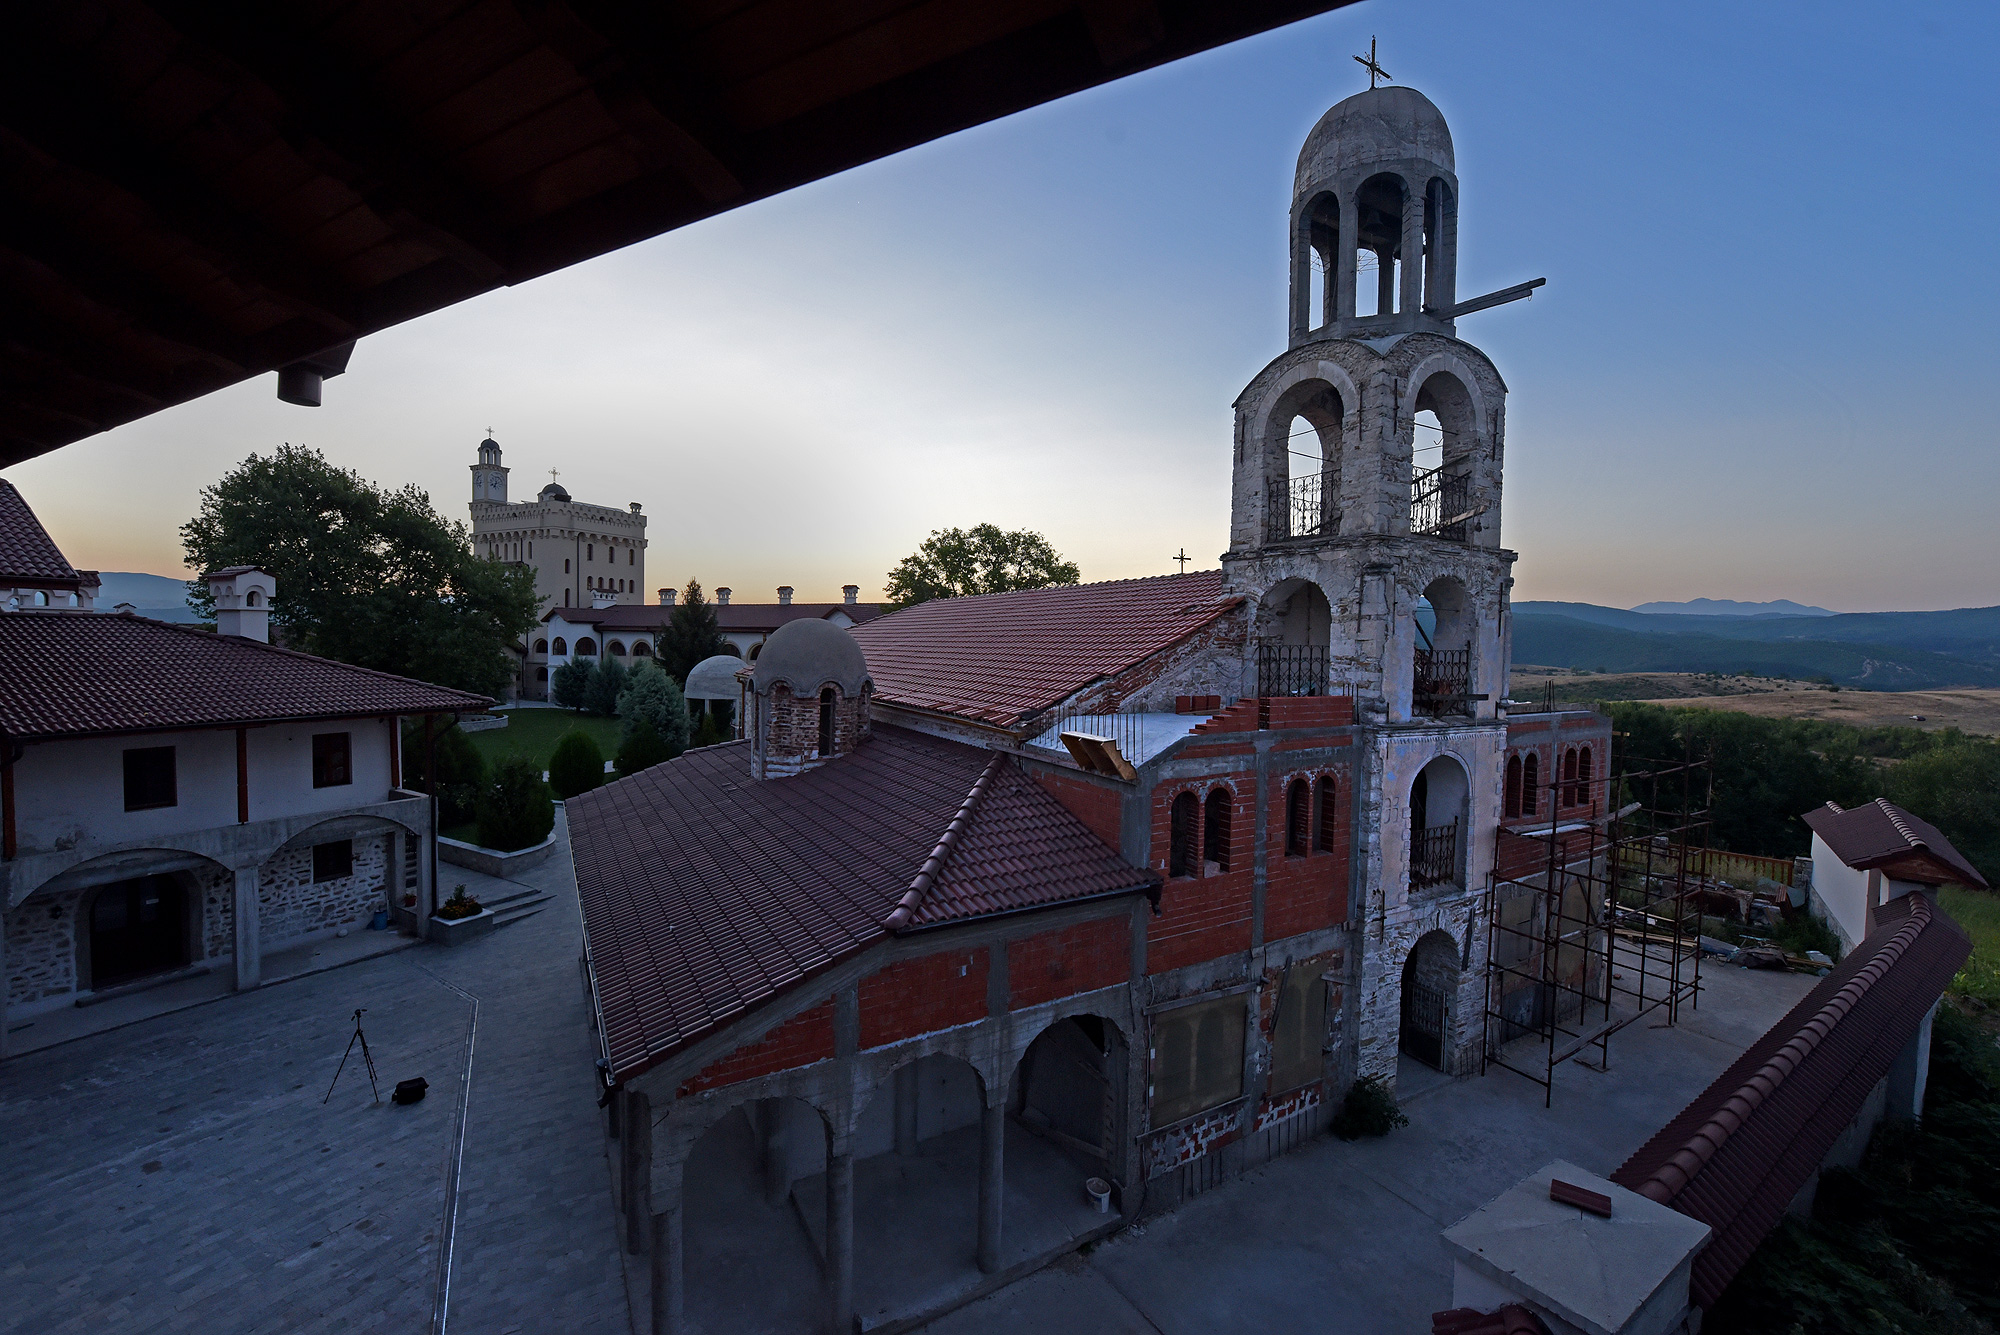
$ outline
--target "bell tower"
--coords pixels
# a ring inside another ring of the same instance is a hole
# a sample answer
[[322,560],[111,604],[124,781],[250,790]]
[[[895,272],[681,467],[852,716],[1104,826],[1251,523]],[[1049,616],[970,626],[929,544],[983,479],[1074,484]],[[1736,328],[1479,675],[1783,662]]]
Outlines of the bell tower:
[[1329,110],[1308,135],[1298,160],[1289,220],[1291,275],[1287,347],[1236,399],[1230,550],[1223,555],[1224,582],[1252,608],[1241,693],[1260,697],[1352,693],[1360,726],[1355,825],[1362,980],[1361,1074],[1394,1075],[1404,966],[1423,937],[1426,985],[1450,1014],[1442,1064],[1453,1070],[1475,1061],[1484,937],[1475,920],[1490,872],[1503,795],[1512,553],[1500,547],[1506,385],[1485,353],[1458,336],[1459,316],[1528,294],[1540,281],[1465,303],[1455,296],[1459,190],[1450,131],[1437,107],[1416,90],[1388,85],[1355,94]]
[[482,440],[478,448],[477,462],[472,467],[472,498],[474,502],[486,501],[507,503],[507,475],[510,470],[501,464],[501,448],[490,435]]

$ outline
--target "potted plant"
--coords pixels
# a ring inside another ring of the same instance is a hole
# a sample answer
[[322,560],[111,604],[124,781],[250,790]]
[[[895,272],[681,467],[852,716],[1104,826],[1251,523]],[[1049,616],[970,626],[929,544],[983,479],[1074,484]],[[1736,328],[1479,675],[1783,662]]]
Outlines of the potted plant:
[[490,931],[494,925],[493,913],[468,894],[465,884],[458,884],[449,898],[434,911],[432,938],[442,944],[454,945]]

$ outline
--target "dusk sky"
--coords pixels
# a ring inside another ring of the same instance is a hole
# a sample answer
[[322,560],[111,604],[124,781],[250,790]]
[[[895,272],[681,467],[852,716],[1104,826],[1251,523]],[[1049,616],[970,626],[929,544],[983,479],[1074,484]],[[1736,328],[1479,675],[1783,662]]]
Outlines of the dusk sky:
[[474,447],[490,425],[504,449],[516,500],[530,497],[554,467],[577,500],[646,507],[649,585],[731,585],[743,601],[770,601],[779,583],[824,600],[850,581],[875,596],[889,568],[936,527],[987,522],[1040,530],[1092,580],[1172,572],[1179,548],[1211,568],[1227,539],[1232,399],[1285,344],[1285,218],[1298,147],[1315,120],[1367,80],[1351,59],[1374,35],[1393,81],[1424,91],[1451,122],[1461,183],[1461,296],[1547,276],[1534,300],[1463,318],[1458,332],[1490,355],[1509,383],[1503,544],[1520,552],[1515,597],[1630,605],[1658,598],[1792,599],[1845,611],[2000,604],[2000,463],[1984,408],[1995,395],[2000,13],[1992,4],[1498,4],[1374,0],[1012,117],[365,339],[318,411],[279,404],[270,375],[6,470],[78,566],[183,575],[177,531],[205,486],[250,453],[301,442],[385,485],[419,484],[449,517],[464,519]]

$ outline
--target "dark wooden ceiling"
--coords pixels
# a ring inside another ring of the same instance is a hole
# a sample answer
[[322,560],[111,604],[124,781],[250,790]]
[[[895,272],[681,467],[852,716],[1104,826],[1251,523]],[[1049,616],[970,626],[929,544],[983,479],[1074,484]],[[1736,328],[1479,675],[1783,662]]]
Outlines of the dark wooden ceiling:
[[1346,0],[877,0],[281,0],[64,0],[12,8],[0,20],[0,466],[13,463],[489,290],[539,275],[977,123],[1350,2]]

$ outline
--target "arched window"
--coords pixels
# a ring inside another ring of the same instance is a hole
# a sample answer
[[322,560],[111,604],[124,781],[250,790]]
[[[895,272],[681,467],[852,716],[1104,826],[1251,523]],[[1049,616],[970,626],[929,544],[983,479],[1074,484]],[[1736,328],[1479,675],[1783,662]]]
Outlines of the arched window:
[[1523,761],[1522,778],[1522,815],[1532,817],[1538,815],[1540,781],[1538,752],[1529,752]]
[[545,638],[535,640],[534,652],[541,654],[546,654],[549,650],[549,641]]
[[628,566],[636,565],[636,549],[628,549]]
[[1522,814],[1522,793],[1523,765],[1520,756],[1515,756],[1508,759],[1505,775],[1504,804],[1504,816],[1509,819],[1516,818]]
[[647,641],[641,640],[634,643],[632,647],[632,656],[636,658],[651,657],[651,648]]
[[1203,838],[1203,859],[1218,873],[1230,871],[1231,819],[1232,794],[1226,787],[1218,786],[1210,791],[1204,802]]
[[1288,857],[1305,857],[1310,848],[1311,799],[1310,785],[1304,778],[1292,780],[1287,791],[1285,852]]
[[594,544],[586,544],[586,561],[594,561]]
[[1577,804],[1577,791],[1576,784],[1578,765],[1578,757],[1575,748],[1569,748],[1564,751],[1561,777],[1562,785],[1560,806],[1572,806]]
[[248,591],[245,598],[246,606],[251,607],[259,607],[262,603],[262,595],[260,591],[253,588]]
[[1170,808],[1169,876],[1182,877],[1192,875],[1195,869],[1195,854],[1198,829],[1199,801],[1192,792],[1183,792],[1175,797]]
[[1578,756],[1577,782],[1573,803],[1577,805],[1588,804],[1592,799],[1593,759],[1591,748],[1586,746],[1580,749]]
[[819,694],[819,754],[823,757],[832,755],[834,750],[835,728],[835,706],[836,696],[833,687],[825,687]]
[[625,647],[622,642],[614,640],[607,642],[607,652],[612,655],[622,657],[626,655]]
[[552,652],[556,655],[560,656],[568,654],[567,641],[559,636],[553,642]]
[[579,639],[576,643],[575,650],[576,654],[582,656],[595,656],[597,652],[597,646],[593,639],[585,637]]
[[1331,775],[1322,775],[1318,782],[1318,817],[1317,848],[1324,853],[1334,851],[1339,832],[1337,780]]

